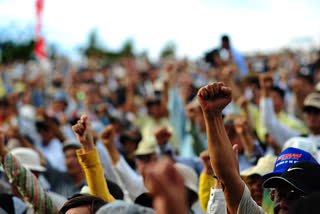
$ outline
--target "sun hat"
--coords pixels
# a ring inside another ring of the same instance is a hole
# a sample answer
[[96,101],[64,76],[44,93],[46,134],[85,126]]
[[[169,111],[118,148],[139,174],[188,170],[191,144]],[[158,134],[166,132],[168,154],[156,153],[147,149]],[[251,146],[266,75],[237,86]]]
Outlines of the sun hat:
[[184,179],[184,185],[189,189],[196,193],[198,196],[198,177],[195,171],[190,167],[186,165],[179,163],[175,163],[174,166],[183,177]]
[[39,154],[34,150],[30,148],[27,148],[22,147],[18,148],[15,148],[10,151],[12,155],[18,159],[23,166],[31,171],[44,172],[46,171],[46,168],[41,165],[40,158]]
[[142,141],[144,142],[139,143],[137,150],[135,152],[136,156],[141,156],[148,155],[152,154],[156,152],[156,145],[153,143],[146,141]]
[[81,149],[81,147],[80,143],[72,141],[65,141],[63,144],[63,152],[68,149],[70,148]]
[[309,109],[310,108],[315,108],[320,110],[320,93],[316,92],[312,92],[314,93],[311,93],[305,98],[303,106],[303,110],[305,111]]
[[283,147],[283,150],[289,147],[292,147],[300,149],[310,153],[316,160],[317,156],[317,149],[316,144],[312,139],[304,137],[293,137],[286,141]]
[[267,155],[265,156],[260,158],[255,166],[249,168],[245,170],[241,171],[240,175],[244,177],[250,176],[256,174],[261,176],[268,173],[272,172],[273,170],[274,165],[276,161],[277,157],[272,155]]

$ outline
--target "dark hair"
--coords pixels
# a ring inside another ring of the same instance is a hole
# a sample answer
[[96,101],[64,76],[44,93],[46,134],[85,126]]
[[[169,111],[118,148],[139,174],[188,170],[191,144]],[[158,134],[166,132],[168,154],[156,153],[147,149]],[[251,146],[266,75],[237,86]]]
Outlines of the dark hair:
[[120,140],[121,144],[125,144],[126,142],[131,141],[137,144],[137,146],[142,139],[142,136],[139,130],[135,128],[134,128],[127,130],[123,131],[120,135]]
[[0,107],[5,107],[3,108],[9,107],[9,103],[7,97],[4,97],[0,99]]
[[285,91],[279,87],[278,86],[274,86],[270,89],[273,91],[277,93],[281,96],[282,99],[284,99],[285,95]]
[[213,67],[217,66],[216,65],[215,61],[214,60],[214,59],[217,55],[219,58],[219,50],[217,49],[215,49],[210,51],[206,53],[205,52],[204,61],[208,63]]
[[67,201],[59,211],[59,214],[64,214],[70,209],[83,206],[88,206],[90,209],[90,214],[94,214],[97,210],[107,203],[102,199],[101,198],[89,195],[76,195]]
[[225,42],[229,42],[229,36],[227,35],[222,35],[221,40]]
[[198,196],[197,193],[196,193],[193,191],[187,188],[187,200],[188,206],[190,209],[197,200],[198,200]]
[[36,125],[36,128],[38,132],[42,131],[46,131],[50,130],[48,123],[44,121],[37,121],[35,125]]
[[135,201],[135,205],[136,204],[146,207],[151,208],[153,208],[152,204],[153,200],[152,195],[149,193],[143,193],[137,197]]
[[123,200],[124,198],[124,194],[122,190],[119,186],[119,185],[111,181],[106,179],[107,185],[111,195],[116,199],[119,200]]

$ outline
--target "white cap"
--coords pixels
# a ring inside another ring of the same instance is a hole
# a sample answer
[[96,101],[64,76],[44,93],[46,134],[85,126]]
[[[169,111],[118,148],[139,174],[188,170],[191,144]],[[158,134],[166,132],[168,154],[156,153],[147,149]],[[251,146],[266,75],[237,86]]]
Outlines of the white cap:
[[198,196],[198,177],[195,171],[190,167],[180,163],[175,163],[174,166],[183,177],[184,179],[184,185],[189,189],[196,193]]
[[46,168],[41,165],[40,158],[39,154],[37,152],[30,148],[25,148],[21,147],[19,148],[15,148],[11,150],[11,153],[20,161],[23,166],[32,171],[42,172],[46,171]]

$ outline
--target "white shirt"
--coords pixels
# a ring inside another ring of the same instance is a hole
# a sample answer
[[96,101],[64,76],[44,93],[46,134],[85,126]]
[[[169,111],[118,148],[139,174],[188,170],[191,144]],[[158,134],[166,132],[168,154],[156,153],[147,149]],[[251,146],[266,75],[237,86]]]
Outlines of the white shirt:
[[122,156],[121,155],[120,159],[117,164],[113,166],[114,171],[120,179],[122,183],[128,192],[129,196],[133,202],[136,198],[143,193],[148,192],[144,185],[143,180],[143,178],[139,175],[130,167]]
[[226,202],[223,191],[222,189],[217,189],[211,188],[209,202],[208,200],[207,209],[207,214],[226,214],[227,212],[226,206]]
[[238,211],[237,214],[267,214],[267,212],[266,212],[255,202],[251,196],[250,192],[247,186],[245,185],[244,191],[240,202],[238,207]]
[[66,172],[65,160],[62,148],[62,144],[57,138],[53,138],[47,145],[41,144],[43,145],[40,145],[39,149],[42,153],[43,156],[49,161],[52,166],[60,171],[65,172]]

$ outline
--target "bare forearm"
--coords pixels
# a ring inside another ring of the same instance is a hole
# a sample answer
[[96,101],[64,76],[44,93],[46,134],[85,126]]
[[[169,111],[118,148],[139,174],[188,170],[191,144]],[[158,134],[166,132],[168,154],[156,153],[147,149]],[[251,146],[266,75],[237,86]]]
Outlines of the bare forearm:
[[119,162],[120,158],[120,154],[118,150],[114,145],[113,143],[110,143],[106,145],[106,147],[110,156],[112,164],[113,165],[115,165]]
[[[230,173],[227,171],[232,171],[235,166],[232,147],[225,130],[221,114],[219,115],[206,115],[205,113],[205,118],[207,134],[208,148],[210,156],[211,163],[214,168],[215,174],[221,181],[225,180],[222,178],[228,177]],[[228,168],[224,167],[228,164]]]
[[221,114],[219,115],[206,115],[205,113],[205,118],[207,131],[208,147],[210,156],[210,160],[213,167],[215,173],[221,183],[223,187],[228,209],[232,213],[236,213],[243,193],[244,185],[238,173],[237,168],[237,161],[233,151],[232,147],[225,130]]

